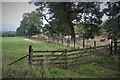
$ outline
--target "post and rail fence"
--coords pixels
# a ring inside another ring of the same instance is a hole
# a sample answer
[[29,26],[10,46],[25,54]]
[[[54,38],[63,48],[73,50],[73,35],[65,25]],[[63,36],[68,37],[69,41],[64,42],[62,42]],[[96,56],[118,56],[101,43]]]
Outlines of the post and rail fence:
[[[75,62],[80,61],[82,60],[76,60],[80,57],[82,57],[80,56],[88,51],[90,52],[94,49],[95,50],[99,48],[105,48],[105,47],[110,50],[108,51],[111,53],[113,53],[114,42],[111,42],[111,44],[103,46],[96,46],[96,42],[94,42],[94,47],[84,48],[81,49],[77,48],[79,49],[67,50],[68,49],[62,50],[50,50],[52,51],[48,50],[50,51],[46,50],[48,51],[44,50],[33,50],[32,45],[29,45],[29,53],[26,55],[18,59],[13,62],[12,62],[9,64],[7,65],[9,66],[18,62],[27,57],[28,57],[28,61],[29,65],[34,65],[34,61],[36,65],[42,65],[44,61],[45,60],[46,60],[50,63],[48,64],[56,64],[61,65],[62,63],[64,67],[66,70],[69,66],[70,65],[73,63],[77,63]],[[120,49],[120,46],[117,46],[119,52]],[[120,43],[120,42],[117,42],[117,44]],[[43,54],[40,54],[41,53]],[[57,61],[59,62],[56,62]],[[73,62],[70,62],[71,61]]]
[[[38,40],[46,40],[48,43],[54,43],[55,44],[63,45],[68,47],[73,47],[76,48],[76,47],[86,48],[88,46],[87,44],[85,38],[77,38],[75,39],[75,43],[74,43],[74,39],[71,39],[71,38],[62,38],[62,37],[48,37],[48,38],[45,38],[45,37],[30,37],[29,39],[37,40],[38,41]],[[93,41],[93,42],[91,41],[91,45],[93,45],[93,46],[96,45],[97,42],[96,41]],[[82,44],[79,43],[81,42]],[[80,45],[79,45],[80,44]]]
[[91,53],[93,48],[94,50],[95,48],[95,50],[99,48],[105,48],[106,47],[107,49],[108,45],[104,46],[99,46],[91,47],[91,46],[88,48],[81,49],[77,48],[79,49],[67,50],[68,49],[62,50],[57,50],[45,51],[33,50],[31,44],[29,47],[29,65],[43,65],[44,60],[45,61],[49,61],[47,63],[51,65],[53,64],[54,65],[58,65],[62,66],[66,69],[70,66],[68,65],[72,65],[72,64],[80,61],[82,61],[78,59],[82,56],[80,55],[82,55],[87,52],[87,51]]

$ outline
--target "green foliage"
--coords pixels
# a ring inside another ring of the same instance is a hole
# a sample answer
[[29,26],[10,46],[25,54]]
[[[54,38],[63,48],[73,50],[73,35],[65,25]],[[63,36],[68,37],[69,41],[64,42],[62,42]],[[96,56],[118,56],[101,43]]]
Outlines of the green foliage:
[[23,36],[28,36],[26,35],[31,36],[42,32],[42,26],[43,22],[42,24],[42,18],[40,17],[40,13],[38,12],[33,11],[30,13],[24,13],[23,16],[23,20],[21,22],[20,27],[17,28],[17,35],[21,36],[25,35]]
[[104,12],[108,17],[108,19],[104,25],[106,30],[107,30],[108,34],[108,38],[114,40],[116,40],[119,34],[120,34],[119,29],[120,31],[120,22],[119,24],[120,20],[120,17],[119,19],[120,15],[120,2],[107,2],[106,5],[108,7],[103,10]]
[[82,12],[83,16],[82,17],[83,21],[81,22],[84,26],[83,27],[85,31],[84,35],[83,36],[83,37],[88,39],[91,38],[92,38],[93,40],[94,36],[99,35],[99,31],[100,29],[99,25],[102,23],[102,19],[103,13],[104,12],[100,11],[100,4],[102,3],[98,2],[94,3],[95,2],[86,2],[88,3],[84,3],[80,6],[83,8],[83,14]]
[[99,31],[100,29],[100,27],[94,24],[86,24],[84,28],[85,30],[85,34],[83,36],[84,38],[89,39],[89,38],[93,39],[96,35],[100,35]]
[[107,8],[103,9],[104,13],[110,18],[115,18],[119,15],[120,11],[120,1],[118,2],[107,2],[106,4]]
[[3,37],[15,37],[16,36],[16,32],[14,31],[2,31],[4,32],[0,32],[0,36]]
[[[120,29],[119,25],[118,27],[118,22],[117,18],[113,18],[115,19],[110,19],[105,21],[102,26],[103,26],[103,28],[108,34],[108,39],[110,39],[114,40],[116,36],[117,33],[117,36],[120,35],[120,31],[119,33]],[[119,21],[120,21],[120,20],[119,19]]]
[[[120,2],[107,2],[106,5],[107,8],[101,10],[100,6],[101,2],[60,2],[52,2],[54,3],[48,2],[34,2],[34,3],[37,7],[37,9],[35,9],[39,12],[26,13],[22,16],[25,18],[21,21],[21,28],[20,26],[17,30],[17,33],[23,35],[28,35],[30,36],[34,34],[42,33],[49,36],[58,35],[56,36],[60,35],[64,36],[66,35],[70,35],[75,38],[75,34],[83,35],[86,39],[93,38],[95,37],[93,36],[100,35],[104,30],[108,32],[109,36],[113,36],[116,37],[116,34],[119,35],[119,22],[120,20],[116,19],[119,17],[120,7]],[[106,24],[107,28],[108,26],[112,26],[111,27],[100,30],[101,29],[100,26],[102,22],[102,17],[104,13],[109,17],[108,23]],[[47,24],[46,24],[42,27],[41,28],[42,21],[39,22],[39,17],[40,19],[44,19],[49,23]],[[81,24],[83,25],[82,28],[77,25]],[[105,32],[104,34],[106,34]],[[77,26],[79,27],[76,27]],[[80,31],[81,30],[83,31]]]
[[85,25],[80,24],[76,26],[75,27],[75,34],[79,36],[83,36],[85,32],[85,29],[82,27]]
[[[88,3],[84,2],[55,2],[52,3],[48,2],[35,2],[33,3],[37,6],[39,6],[39,8],[37,8],[37,11],[43,12],[42,13],[45,19],[49,24],[50,26],[45,30],[49,30],[48,31],[51,35],[55,34],[60,35],[71,35],[71,37],[75,38],[75,34],[77,33],[77,34],[81,34],[81,31],[80,33],[78,32],[79,30],[74,26],[78,26],[77,25],[82,23],[83,25],[84,23],[84,28],[86,32],[84,34],[82,33],[84,35],[88,35],[85,37],[90,38],[94,38],[94,37],[97,33],[99,30],[99,26],[102,22],[102,19],[101,21],[103,14],[102,10],[101,12],[100,9],[100,4],[102,3],[98,2],[86,2]],[[49,17],[47,20],[46,16],[49,15]],[[87,30],[90,28],[91,28],[91,31]],[[75,32],[76,30],[77,30],[77,32]],[[86,26],[89,25],[91,26]],[[77,29],[75,30],[73,29]]]

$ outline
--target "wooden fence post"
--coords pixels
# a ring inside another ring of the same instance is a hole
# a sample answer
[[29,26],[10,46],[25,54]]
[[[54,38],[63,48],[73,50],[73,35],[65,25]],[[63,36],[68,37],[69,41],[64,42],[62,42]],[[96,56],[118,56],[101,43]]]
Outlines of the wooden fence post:
[[117,40],[115,40],[114,43],[114,54],[117,54]]
[[53,43],[55,43],[55,35],[53,38]]
[[62,46],[63,44],[63,37],[62,39]]
[[91,52],[92,47],[90,45],[90,54]]
[[114,53],[113,52],[113,41],[111,41],[110,51],[111,49],[110,53],[111,52],[110,54]]
[[48,35],[48,41],[50,41],[50,37]]
[[59,37],[57,37],[57,44],[59,44]]
[[69,46],[69,39],[67,39],[67,46]]
[[108,54],[112,54],[111,50],[112,52],[110,42],[108,46],[109,49],[108,49],[110,53]]
[[32,58],[33,52],[32,45],[29,45],[29,55],[28,53],[29,57],[29,65],[32,65]]
[[72,39],[74,40],[74,49],[76,45],[75,42],[76,44],[76,38]]
[[85,39],[83,37],[83,48],[85,48]]
[[67,50],[66,48],[64,54],[65,52],[65,69],[68,69],[67,57]]
[[96,41],[94,41],[94,47],[96,50]]

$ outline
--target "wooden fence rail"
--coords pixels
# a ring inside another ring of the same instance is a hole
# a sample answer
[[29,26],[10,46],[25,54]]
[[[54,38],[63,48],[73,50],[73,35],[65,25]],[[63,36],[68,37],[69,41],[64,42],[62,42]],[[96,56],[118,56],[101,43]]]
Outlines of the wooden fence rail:
[[[59,53],[57,52],[63,52],[65,50],[53,50],[49,51],[45,50],[46,51],[39,50],[41,51],[37,50],[32,52],[35,53],[53,53],[51,52],[57,53],[55,52]],[[80,49],[67,50],[67,52],[72,52],[80,50],[93,49],[97,48],[101,48],[108,47],[108,45],[105,45],[103,46],[92,47],[90,48],[91,47],[87,48],[82,49],[84,48]]]
[[[68,61],[77,59],[78,58],[82,56],[79,54],[83,54],[88,50],[92,51],[90,50],[97,48],[97,49],[100,48],[109,47],[107,45],[105,46],[89,47],[91,48],[80,49],[68,50],[67,49],[63,50],[58,50],[44,51],[36,51],[38,50],[35,51],[33,50],[31,44],[29,47],[29,54],[26,55],[8,64],[8,66],[16,63],[27,57],[28,57],[29,66],[30,64],[31,66],[33,62],[39,62],[39,64],[43,64],[44,59],[48,59],[49,60],[49,64],[64,64],[65,68],[68,68]],[[44,53],[42,54],[35,54],[37,53]],[[50,53],[48,54],[43,54],[45,53]],[[84,52],[79,52],[79,51],[83,51]],[[58,61],[60,62],[55,62]],[[68,54],[69,53],[71,54]]]
[[[111,44],[103,46],[96,46],[96,42],[94,42],[94,47],[91,47],[91,46],[88,48],[83,48],[81,49],[77,48],[79,49],[67,50],[68,49],[62,50],[58,50],[44,51],[44,50],[42,51],[38,50],[34,50],[32,49],[32,45],[29,46],[29,54],[26,55],[18,59],[13,62],[12,62],[7,65],[11,65],[18,62],[23,59],[27,57],[28,57],[29,66],[30,64],[31,66],[33,62],[37,62],[38,64],[38,61],[40,65],[44,63],[43,62],[46,58],[49,62],[49,64],[64,64],[64,65],[66,69],[68,68],[68,64],[70,60],[75,60],[75,61],[70,62],[72,63],[75,62],[76,64],[76,58],[77,59],[81,57],[81,54],[83,54],[87,52],[88,51],[90,52],[95,49],[104,48],[108,48],[110,52],[111,53],[112,53],[114,45],[114,42],[111,42]],[[119,44],[117,47],[118,48],[120,48]],[[43,53],[41,54],[36,54],[38,53]],[[119,43],[120,43],[120,42],[116,42]],[[80,61],[82,60],[77,60]],[[58,61],[60,62],[55,62]]]
[[9,63],[8,66],[18,62],[19,61],[29,56],[28,55],[28,54],[18,59],[13,62]]
[[[80,60],[75,60],[79,58],[80,58],[82,54],[87,53],[85,52],[90,51],[91,53],[92,49],[105,48],[106,47],[107,49],[108,45],[103,46],[99,46],[91,47],[91,46],[88,48],[81,49],[67,50],[68,49],[62,50],[57,50],[45,51],[33,50],[31,44],[29,47],[29,64],[32,65],[32,64],[37,65],[35,64],[39,65],[43,65],[44,60],[45,60],[49,63],[47,64],[62,64],[60,65],[64,64],[63,65],[66,70],[69,66],[71,64],[75,62],[76,64],[76,61],[82,61]],[[38,53],[43,53],[41,54],[36,54]],[[69,61],[73,60],[72,61],[72,62]],[[85,56],[87,56],[86,54]]]

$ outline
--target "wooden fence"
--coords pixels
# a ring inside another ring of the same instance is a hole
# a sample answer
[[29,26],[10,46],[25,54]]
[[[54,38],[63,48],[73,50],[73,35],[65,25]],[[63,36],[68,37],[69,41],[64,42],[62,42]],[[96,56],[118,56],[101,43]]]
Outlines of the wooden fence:
[[[68,49],[62,50],[57,50],[53,51],[55,50],[51,51],[39,51],[39,50],[37,51],[32,49],[32,47],[30,44],[29,49],[29,55],[28,53],[29,57],[29,65],[45,65],[43,64],[52,65],[61,66],[65,68],[66,69],[71,65],[76,64],[83,61],[81,59],[80,60],[81,56],[89,56],[93,49],[94,50],[100,48],[105,48],[105,47],[107,48],[108,46],[101,46],[93,47],[89,46],[91,47],[85,49],[81,49],[67,50]],[[87,52],[89,54],[84,54]],[[88,61],[90,61],[89,58]]]
[[[109,45],[110,50],[110,54],[114,54],[113,53],[115,54],[120,52],[120,42],[116,42],[112,41],[111,42]],[[115,46],[116,46],[116,47],[115,48]]]
[[91,46],[89,45],[94,46],[97,44],[97,41],[89,41],[92,43],[90,45],[86,44],[89,43],[85,41],[87,40],[81,37],[77,37],[75,40],[75,44],[73,40],[75,39],[68,38],[54,37],[47,37],[49,38],[41,37],[30,37],[30,39],[39,40],[45,40],[50,43],[53,43],[61,45],[69,46],[70,48],[70,46],[75,48],[78,47],[85,48]]
[[[48,64],[54,64],[61,65],[65,68],[68,68],[68,66],[74,64],[78,62],[81,62],[81,60],[79,60],[81,57],[82,56],[86,53],[90,53],[88,54],[92,53],[92,50],[100,49],[101,48],[105,48],[106,46],[107,50],[108,51],[109,51],[111,55],[114,51],[114,47],[115,43],[113,42],[111,42],[111,44],[104,46],[96,46],[96,44],[94,41],[95,46],[94,44],[94,47],[84,48],[81,49],[77,48],[79,49],[70,50],[64,49],[66,50],[55,50],[47,51],[33,50],[32,46],[30,44],[29,49],[29,54],[26,55],[18,59],[13,62],[12,62],[7,65],[11,65],[18,62],[27,57],[28,57],[29,65],[34,65],[32,64],[38,65],[42,65],[47,63]],[[117,53],[119,53],[120,51],[120,42],[117,42]]]

